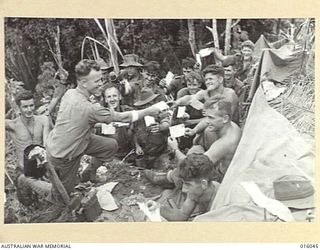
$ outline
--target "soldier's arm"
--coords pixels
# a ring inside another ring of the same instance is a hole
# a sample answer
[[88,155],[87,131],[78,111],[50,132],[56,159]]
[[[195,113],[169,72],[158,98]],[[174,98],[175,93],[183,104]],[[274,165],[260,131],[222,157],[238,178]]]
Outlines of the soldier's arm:
[[162,131],[167,131],[169,128],[171,124],[170,114],[166,112],[162,112],[158,115],[162,118],[161,119],[159,123],[159,130]]
[[43,116],[42,115],[41,120],[43,127],[43,145],[46,145],[46,141],[49,133],[50,131],[50,127],[49,118],[47,116]]
[[202,120],[202,118],[198,118],[200,119],[190,119],[185,121],[184,124],[188,126],[191,125],[196,125],[197,124],[198,125]]
[[194,134],[198,134],[205,130],[208,126],[207,120],[204,116],[204,118],[202,118],[200,122],[195,126],[193,130],[194,130]]
[[135,111],[117,112],[110,109],[110,110],[100,105],[92,105],[91,110],[89,117],[89,122],[94,124],[99,122],[108,124],[114,121],[125,122],[134,122],[142,118],[147,115],[154,116],[155,116],[159,113],[159,109],[153,106],[149,107],[145,109]]
[[196,206],[196,202],[187,197],[187,198],[180,209],[167,207],[161,207],[160,209],[160,213],[162,217],[163,217],[169,221],[187,221],[194,210]]
[[152,116],[156,116],[159,112],[159,109],[153,106],[150,106],[150,107],[140,110],[133,111],[119,112],[114,112],[112,113],[112,117],[113,121],[128,122],[133,122],[137,120],[139,120],[148,115]]
[[230,145],[229,138],[225,137],[226,138],[221,138],[215,141],[210,147],[204,154],[208,156],[208,158],[212,161],[214,165],[216,164],[224,158],[229,151]]
[[14,121],[13,120],[5,119],[5,129],[9,131],[14,131]]
[[48,110],[49,114],[53,113],[55,109],[56,106],[63,96],[66,90],[66,86],[62,84],[58,84],[58,85],[55,89],[53,97],[51,101],[48,106]]
[[239,99],[235,92],[234,91],[232,92],[231,103],[232,121],[233,121],[237,124],[239,124],[240,115],[239,112]]

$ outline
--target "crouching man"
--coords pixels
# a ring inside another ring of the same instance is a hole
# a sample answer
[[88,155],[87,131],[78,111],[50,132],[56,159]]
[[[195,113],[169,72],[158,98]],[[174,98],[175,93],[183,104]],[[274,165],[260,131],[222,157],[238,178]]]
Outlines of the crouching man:
[[[186,221],[191,218],[193,213],[200,214],[204,213],[209,211],[216,194],[220,184],[218,182],[212,181],[214,173],[213,174],[214,168],[212,161],[205,155],[203,154],[190,154],[182,161],[178,168],[179,170],[179,176],[183,183],[182,192],[186,193],[187,197],[180,209],[176,208],[172,208],[168,206],[162,206],[160,209],[160,213],[162,217],[169,221]],[[150,201],[146,204],[152,209],[158,205],[154,201]]]
[[[117,143],[115,139],[99,136],[94,134],[94,125],[97,123],[110,123],[114,121],[127,122],[134,122],[142,118],[147,115],[155,116],[159,113],[159,109],[152,106],[146,109],[136,111],[118,112],[105,108],[98,104],[92,104],[89,100],[90,95],[96,94],[100,89],[103,83],[103,77],[98,63],[92,60],[84,59],[79,62],[75,68],[75,72],[77,80],[77,87],[67,91],[62,99],[55,126],[49,135],[46,146],[48,159],[48,163],[55,167],[63,186],[69,194],[73,191],[76,184],[78,182],[77,177],[81,157],[85,154],[93,157],[91,163],[86,169],[82,176],[82,181],[87,181],[95,178],[96,170],[103,162],[111,160],[118,148]],[[57,203],[62,200],[58,191],[53,188],[50,199],[53,203]]]

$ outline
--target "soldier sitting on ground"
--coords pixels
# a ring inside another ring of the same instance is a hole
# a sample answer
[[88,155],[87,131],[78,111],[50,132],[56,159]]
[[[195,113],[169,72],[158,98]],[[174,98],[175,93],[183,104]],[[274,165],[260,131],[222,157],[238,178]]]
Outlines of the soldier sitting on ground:
[[[198,110],[190,105],[189,105],[185,107],[185,112],[182,118],[177,118],[179,107],[176,109],[173,115],[173,125],[184,123],[186,127],[190,128],[194,128],[200,121],[203,117],[202,112],[201,110]],[[193,95],[200,91],[201,91],[201,86],[204,81],[201,75],[200,74],[193,71],[190,72],[190,73],[186,75],[187,87],[183,88],[178,92],[177,97],[178,98],[185,97],[183,96],[189,95]],[[179,138],[179,148],[183,150],[191,148],[194,137],[185,137],[185,136]]]
[[[194,145],[188,152],[187,154],[197,153],[206,155],[212,161],[216,175],[214,176],[216,181],[221,182],[227,170],[235,152],[241,137],[241,130],[235,123],[231,121],[231,103],[220,97],[216,97],[208,100],[204,105],[204,113],[206,117],[205,120],[208,126],[203,132],[202,141],[200,141],[198,145]],[[167,186],[174,184],[179,186],[181,182],[179,175],[179,168],[175,168],[167,173],[156,173],[150,170],[145,171],[146,178],[152,183]],[[168,146],[175,151],[175,155],[178,161],[181,163],[186,156],[179,150],[177,140],[170,138],[168,141]],[[187,127],[185,134],[191,136],[195,135],[195,129],[188,129]]]
[[[205,154],[190,154],[179,164],[179,176],[182,180],[183,184],[182,188],[182,192],[186,193],[187,197],[180,208],[171,208],[168,206],[162,206],[160,209],[160,215],[169,221],[188,221],[194,212],[201,214],[209,211],[215,197],[220,184],[213,180],[214,168],[212,161]],[[148,201],[147,204],[151,210],[157,207],[159,205],[154,201]]]
[[132,106],[134,102],[138,101],[141,93],[141,90],[143,86],[143,80],[144,78],[141,72],[143,65],[139,63],[139,58],[137,55],[133,54],[126,54],[128,55],[124,55],[122,64],[120,64],[121,70],[122,71],[120,75],[125,75],[125,79],[126,79],[129,86],[125,87],[120,90],[123,97],[123,103],[127,105]]
[[[118,151],[115,156],[116,158],[121,159],[127,155],[133,147],[132,142],[132,134],[133,124],[129,123],[113,122],[107,126],[112,126],[109,132],[103,133],[102,125],[101,123],[96,125],[97,134],[112,138],[117,140],[118,145]],[[122,98],[120,93],[118,89],[114,86],[109,83],[104,91],[104,100],[105,104],[104,106],[115,111],[120,112],[132,111],[134,109],[129,106],[120,104]]]
[[[158,116],[154,117],[154,122],[147,127],[145,120],[135,122],[134,127],[134,133],[133,137],[135,145],[136,151],[137,156],[136,163],[139,167],[146,168],[152,168],[155,161],[160,155],[166,152],[167,148],[167,143],[168,131],[170,124],[170,117],[168,112],[162,111]],[[153,93],[151,89],[147,88],[144,88],[141,93],[141,99],[133,105],[139,109],[147,108],[160,101],[161,95]]]
[[183,74],[178,76],[175,76],[171,83],[168,83],[164,80],[166,79],[162,79],[159,84],[163,87],[166,94],[169,95],[171,94],[174,99],[176,99],[178,91],[182,89],[183,88],[187,87],[186,75],[190,73],[190,72],[194,70],[194,65],[195,67],[196,61],[193,59],[188,57],[182,60],[182,70]]
[[23,171],[23,161],[24,151],[26,147],[32,144],[44,145],[47,137],[49,133],[49,120],[47,116],[43,115],[34,115],[35,109],[34,97],[32,92],[27,90],[21,90],[17,95],[15,99],[20,112],[20,116],[13,120],[5,119],[5,128],[9,133],[15,147],[16,154],[17,158],[17,164],[15,174],[15,181]]

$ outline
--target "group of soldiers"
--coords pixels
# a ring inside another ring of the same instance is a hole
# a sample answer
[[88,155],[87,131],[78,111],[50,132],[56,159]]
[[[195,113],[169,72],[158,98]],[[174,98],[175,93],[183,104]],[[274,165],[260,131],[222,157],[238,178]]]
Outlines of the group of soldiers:
[[[56,186],[42,180],[45,173],[39,174],[39,168],[30,169],[25,149],[30,150],[30,145],[45,148],[48,163],[55,169],[63,186],[68,194],[72,193],[79,182],[97,182],[96,171],[102,164],[115,158],[129,160],[144,171],[145,176],[151,183],[168,188],[180,189],[186,196],[180,208],[161,207],[160,211],[163,218],[167,220],[188,220],[195,209],[204,212],[209,209],[219,186],[233,157],[241,137],[240,123],[243,116],[242,112],[247,90],[250,86],[249,76],[253,66],[254,59],[252,55],[254,44],[249,40],[242,43],[240,53],[227,56],[212,48],[210,56],[214,56],[217,63],[203,67],[190,57],[182,60],[182,75],[174,76],[170,71],[166,77],[162,78],[160,64],[154,60],[141,65],[138,55],[130,54],[124,56],[120,71],[117,75],[103,59],[95,60],[83,59],[75,67],[77,86],[66,91],[66,78],[61,77],[61,83],[57,85],[47,113],[40,115],[35,115],[35,102],[32,92],[22,89],[14,98],[21,114],[15,120],[5,120],[5,127],[11,137],[16,148],[17,166],[14,178],[20,192],[21,201],[29,205],[27,195],[22,192],[27,187],[45,196],[47,200],[54,204],[63,204],[64,202]],[[168,152],[177,162],[175,168],[165,172],[154,171],[160,157]],[[80,160],[83,155],[91,156],[90,165],[79,174]],[[56,120],[51,122],[51,112],[58,102],[59,106]],[[177,136],[172,127],[182,129],[182,135]],[[147,204],[151,210],[158,206],[154,201]]]

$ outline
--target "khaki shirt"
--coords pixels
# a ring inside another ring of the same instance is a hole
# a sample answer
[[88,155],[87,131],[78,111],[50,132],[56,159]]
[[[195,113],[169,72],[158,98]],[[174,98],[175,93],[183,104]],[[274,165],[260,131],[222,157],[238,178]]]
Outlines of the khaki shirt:
[[89,97],[81,89],[75,88],[77,89],[71,89],[66,92],[62,99],[55,126],[53,130],[49,134],[46,147],[50,155],[56,158],[63,158],[72,159],[82,154],[88,146],[90,136],[93,132],[94,124],[99,122],[106,123],[110,123],[112,120],[112,115],[109,110],[98,103],[94,104],[89,101]]

